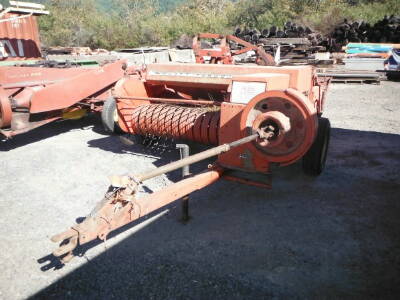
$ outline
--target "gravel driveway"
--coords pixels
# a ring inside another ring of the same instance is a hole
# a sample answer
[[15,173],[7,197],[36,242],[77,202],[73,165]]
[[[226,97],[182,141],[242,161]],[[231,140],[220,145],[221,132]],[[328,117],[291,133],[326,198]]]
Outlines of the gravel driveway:
[[[50,243],[49,237],[68,228],[77,219],[86,215],[107,190],[109,175],[143,171],[179,158],[177,152],[164,153],[161,158],[149,154],[140,146],[128,147],[121,144],[118,137],[104,135],[97,117],[90,117],[83,120],[54,123],[30,132],[0,145],[0,211],[2,216],[0,230],[0,299],[50,298],[137,299],[233,299],[308,298],[341,299],[396,298],[400,292],[400,83],[384,82],[380,85],[333,85],[329,93],[325,116],[329,117],[333,127],[326,172],[316,179],[303,175],[299,164],[277,170],[274,175],[272,191],[221,180],[208,188],[192,194],[190,206],[192,219],[188,224],[179,223],[180,207],[178,203],[126,228],[103,243],[93,243],[81,250],[82,255],[63,267],[49,255],[57,245]],[[156,190],[179,178],[179,171],[150,180],[146,185],[146,190]],[[196,172],[205,168],[208,162],[202,162],[191,169]]]

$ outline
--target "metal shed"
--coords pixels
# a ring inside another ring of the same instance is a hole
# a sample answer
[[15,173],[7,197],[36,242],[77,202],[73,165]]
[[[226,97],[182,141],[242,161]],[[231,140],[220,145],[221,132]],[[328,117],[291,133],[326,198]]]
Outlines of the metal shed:
[[34,3],[15,1],[10,1],[10,7],[4,9],[0,6],[0,61],[9,60],[22,60],[40,58],[41,56],[41,51],[37,18],[38,15],[48,14],[48,11],[45,11],[43,5]]

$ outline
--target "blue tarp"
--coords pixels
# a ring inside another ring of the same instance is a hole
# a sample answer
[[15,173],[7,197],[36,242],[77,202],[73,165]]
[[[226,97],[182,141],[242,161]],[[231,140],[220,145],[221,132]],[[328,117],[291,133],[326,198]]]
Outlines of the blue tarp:
[[379,44],[371,44],[353,43],[349,43],[346,48],[346,53],[349,54],[367,53],[371,54],[378,53],[386,53],[390,52],[393,48],[391,45]]

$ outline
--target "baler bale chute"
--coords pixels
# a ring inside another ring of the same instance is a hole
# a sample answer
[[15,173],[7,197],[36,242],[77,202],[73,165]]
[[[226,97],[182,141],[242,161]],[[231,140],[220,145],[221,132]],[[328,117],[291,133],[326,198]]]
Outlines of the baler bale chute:
[[[329,141],[330,120],[321,117],[326,92],[329,81],[319,79],[311,66],[271,67],[201,64],[153,64],[147,66],[133,75],[124,77],[115,85],[114,96],[117,105],[119,127],[126,133],[136,136],[164,137],[180,140],[189,140],[216,147],[144,173],[111,177],[111,189],[83,222],[52,238],[53,242],[62,242],[54,254],[66,262],[72,258],[75,247],[98,238],[104,240],[109,232],[127,224],[195,191],[203,188],[222,178],[257,186],[270,188],[270,181],[257,181],[241,175],[258,173],[270,175],[272,164],[286,166],[303,158],[304,171],[312,175],[319,175],[324,167]],[[218,156],[217,160],[202,173],[191,176],[153,193],[138,198],[136,191],[144,181],[213,156]]]
[[127,72],[125,61],[117,61],[100,67],[78,67],[74,66],[66,67],[28,66],[22,66],[0,67],[0,133],[7,138],[23,133],[58,119],[71,119],[78,118],[88,111],[101,111],[103,104],[111,95],[111,90],[116,82]]

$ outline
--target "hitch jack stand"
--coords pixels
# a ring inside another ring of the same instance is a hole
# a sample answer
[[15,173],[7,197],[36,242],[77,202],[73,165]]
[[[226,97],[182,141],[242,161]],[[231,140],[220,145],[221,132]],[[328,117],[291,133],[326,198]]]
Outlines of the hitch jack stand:
[[[189,195],[187,195],[182,198],[182,203],[181,208],[182,206],[182,211],[181,222],[186,223],[190,220],[189,211]],[[190,152],[189,146],[186,144],[177,144],[176,147],[180,152],[180,158],[183,159],[189,156]],[[182,179],[184,179],[190,176],[190,174],[189,165],[187,165],[182,167]]]

